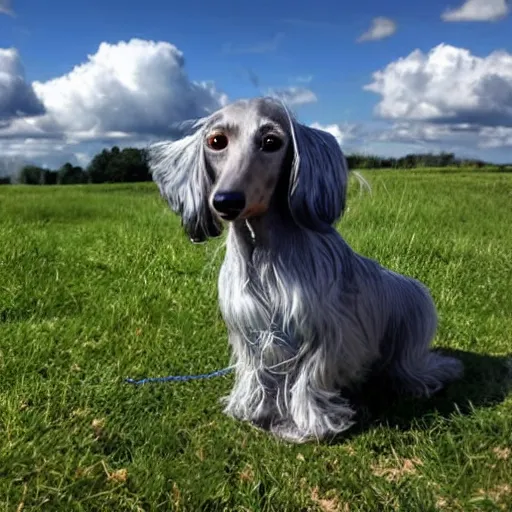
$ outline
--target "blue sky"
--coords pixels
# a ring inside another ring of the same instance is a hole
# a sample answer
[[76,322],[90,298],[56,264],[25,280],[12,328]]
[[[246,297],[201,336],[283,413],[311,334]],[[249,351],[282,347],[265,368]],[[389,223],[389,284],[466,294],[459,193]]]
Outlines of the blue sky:
[[[408,151],[453,150],[459,154],[499,161],[512,161],[512,24],[506,0],[432,0],[422,3],[402,0],[342,2],[333,0],[272,2],[268,0],[211,2],[192,0],[186,2],[115,0],[45,0],[0,0],[0,48],[5,51],[0,61],[0,74],[4,71],[4,85],[0,85],[0,149],[11,158],[28,158],[55,166],[63,159],[76,159],[83,162],[98,148],[116,142],[115,133],[122,133],[121,143],[145,143],[151,136],[162,135],[161,127],[151,134],[152,119],[147,118],[143,129],[120,118],[128,112],[146,108],[128,93],[142,90],[152,105],[170,109],[168,117],[156,123],[177,122],[189,111],[193,114],[238,98],[265,93],[288,94],[300,121],[325,127],[338,136],[343,149],[397,155]],[[184,64],[177,64],[177,53],[153,52],[139,45],[136,50],[129,45],[133,39],[169,43],[183,54]],[[19,102],[20,78],[25,84],[32,101],[39,100],[45,113],[14,108],[13,102]],[[125,73],[119,70],[133,58],[132,74],[140,70],[148,76],[128,89]],[[216,92],[195,102],[191,95],[198,92],[191,83],[209,81]],[[103,55],[102,73],[95,71],[88,57],[97,54],[101,43],[107,43],[111,50]],[[65,81],[75,66],[90,63],[82,76]],[[94,98],[100,92],[114,95],[111,102],[96,104]],[[180,93],[186,95],[191,109],[176,108]],[[149,73],[154,73],[161,92],[154,94]],[[111,71],[115,76],[107,85],[98,83]],[[89,120],[76,125],[72,112]],[[37,144],[27,127],[37,126]],[[364,41],[359,38],[373,26],[375,30]],[[128,43],[126,51],[115,50],[121,41]],[[378,71],[384,72],[378,84],[373,75]],[[172,101],[162,91],[166,88],[174,94]],[[57,102],[65,97],[66,109]],[[363,87],[373,83],[373,92]],[[104,106],[115,105],[111,112]],[[58,84],[49,82],[60,77]]]

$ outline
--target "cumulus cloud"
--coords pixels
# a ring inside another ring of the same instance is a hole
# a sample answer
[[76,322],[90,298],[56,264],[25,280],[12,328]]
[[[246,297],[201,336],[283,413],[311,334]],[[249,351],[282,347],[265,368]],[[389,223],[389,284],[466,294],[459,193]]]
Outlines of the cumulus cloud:
[[6,121],[19,116],[36,116],[44,113],[44,107],[37,97],[31,85],[25,81],[25,76],[23,67],[18,52],[12,48],[7,49],[0,49],[0,128]]
[[370,28],[359,37],[357,41],[359,42],[374,41],[380,40],[391,36],[395,33],[397,29],[397,25],[395,21],[389,18],[385,17],[377,17],[372,20]]
[[460,7],[452,9],[447,9],[441,16],[442,20],[448,22],[459,22],[474,21],[478,22],[491,21],[496,21],[502,19],[507,16],[510,11],[510,6],[507,0],[466,0]]
[[453,124],[467,123],[490,126],[512,125],[512,55],[504,51],[496,51],[485,57],[474,56],[468,50],[442,44],[425,54],[419,50],[414,51],[406,57],[393,61],[384,69],[373,74],[373,82],[365,86],[366,90],[379,94],[381,99],[376,108],[376,114],[383,118],[447,122]]
[[481,135],[481,139],[479,147],[486,149],[492,149],[505,147],[512,148],[512,127],[482,127],[480,135]]
[[405,144],[431,151],[435,148],[467,154],[485,150],[512,147],[512,54],[502,51],[496,51],[484,57],[473,56],[468,50],[441,44],[426,54],[417,50],[405,57],[392,62],[382,70],[374,73],[372,83],[365,86],[366,90],[379,94],[381,98],[375,110],[378,117],[395,121],[392,125],[373,134],[373,141],[388,144]]
[[0,0],[0,14],[14,15],[11,4],[11,0]]
[[323,125],[317,122],[315,122],[310,125],[313,128],[325,131],[329,133],[334,136],[340,146],[344,148],[347,144],[355,141],[361,134],[359,126],[354,124],[333,124]]
[[102,43],[96,53],[88,57],[88,61],[76,67],[68,74],[46,82],[34,82],[33,88],[48,112],[46,118],[38,121],[36,128],[45,127],[47,132],[62,132],[75,139],[94,139],[102,137],[119,137],[136,134],[165,134],[172,130],[172,125],[191,118],[202,117],[227,102],[227,98],[216,90],[214,85],[207,82],[199,83],[190,81],[184,70],[184,60],[182,52],[169,43],[134,39],[116,44]]
[[317,97],[313,91],[304,87],[296,86],[292,86],[278,89],[269,89],[268,94],[270,96],[281,99],[284,103],[290,106],[296,106],[311,103],[317,102]]

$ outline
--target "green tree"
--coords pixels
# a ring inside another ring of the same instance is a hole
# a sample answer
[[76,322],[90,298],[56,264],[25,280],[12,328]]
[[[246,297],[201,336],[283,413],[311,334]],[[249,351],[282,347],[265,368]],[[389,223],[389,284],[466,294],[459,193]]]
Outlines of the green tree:
[[40,167],[32,165],[26,165],[20,170],[18,178],[19,183],[23,184],[32,185],[39,185],[42,181],[42,177],[44,173],[44,169]]
[[87,173],[90,183],[104,183],[108,181],[107,170],[111,157],[110,150],[105,149],[95,156],[90,163],[87,168]]
[[74,166],[68,162],[59,169],[58,174],[58,183],[63,185],[76,184],[87,183],[87,176],[83,169],[78,166]]
[[116,145],[110,150],[104,150],[93,158],[87,169],[90,183],[107,183],[132,182],[147,181],[151,180],[148,164],[147,151],[135,148],[126,148],[121,151]]
[[136,182],[151,181],[151,175],[149,169],[147,151],[135,148],[124,148],[119,157],[123,171],[123,181],[128,182]]
[[58,172],[48,169],[44,169],[42,173],[41,182],[42,185],[56,185],[58,181]]

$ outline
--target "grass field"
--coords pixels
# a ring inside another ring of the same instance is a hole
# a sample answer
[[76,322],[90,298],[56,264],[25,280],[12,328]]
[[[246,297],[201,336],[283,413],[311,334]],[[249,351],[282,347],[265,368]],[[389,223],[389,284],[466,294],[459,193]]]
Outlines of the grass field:
[[217,309],[216,279],[223,254],[221,239],[202,246],[191,245],[152,184],[109,186],[46,187],[0,187],[0,508],[9,511],[134,511],[138,510],[225,511],[475,511],[512,510],[512,174],[419,171],[364,173],[374,189],[369,195],[352,182],[348,212],[338,227],[355,249],[398,271],[420,278],[430,287],[439,310],[440,326],[435,344],[459,355],[467,365],[465,378],[432,400],[381,405],[355,429],[330,445],[288,445],[224,416],[217,400],[231,388],[232,375],[211,380],[132,387],[122,382],[125,377],[199,373],[226,367],[229,356],[225,329]]

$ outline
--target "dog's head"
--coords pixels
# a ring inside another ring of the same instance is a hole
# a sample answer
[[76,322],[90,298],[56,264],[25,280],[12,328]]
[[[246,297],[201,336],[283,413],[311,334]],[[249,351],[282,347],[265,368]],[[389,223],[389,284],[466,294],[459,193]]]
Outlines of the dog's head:
[[151,173],[163,196],[167,198],[172,209],[181,215],[184,227],[192,241],[199,242],[220,234],[222,221],[234,221],[263,215],[273,202],[288,208],[295,222],[308,229],[324,231],[342,215],[345,204],[348,170],[345,158],[336,140],[331,134],[298,123],[280,102],[268,97],[236,102],[199,121],[195,127],[195,133],[177,141],[154,144],[149,151]]

